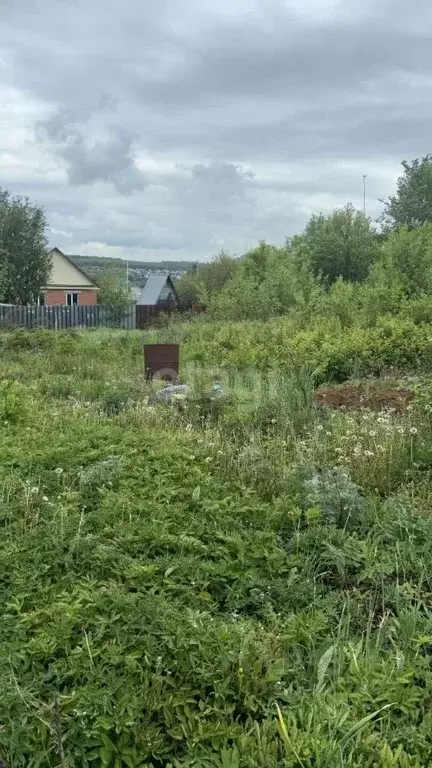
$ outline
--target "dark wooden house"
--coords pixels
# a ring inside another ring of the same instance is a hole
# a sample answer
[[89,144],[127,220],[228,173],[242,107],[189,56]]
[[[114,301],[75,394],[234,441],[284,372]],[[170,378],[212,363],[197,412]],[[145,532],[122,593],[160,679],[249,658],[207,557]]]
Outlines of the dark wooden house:
[[180,309],[180,302],[170,275],[158,274],[154,274],[149,276],[144,287],[142,288],[141,293],[136,305],[136,326],[138,330],[146,327],[155,315],[165,312],[169,313]]

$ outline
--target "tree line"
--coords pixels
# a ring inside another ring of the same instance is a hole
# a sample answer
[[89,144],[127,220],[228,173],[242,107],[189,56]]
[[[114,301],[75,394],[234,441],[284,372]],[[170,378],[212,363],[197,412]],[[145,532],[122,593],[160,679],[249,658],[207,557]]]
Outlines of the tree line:
[[[398,179],[396,193],[383,203],[383,213],[377,225],[350,204],[327,215],[313,215],[302,233],[289,238],[281,248],[263,242],[238,258],[222,253],[209,263],[196,266],[177,282],[177,289],[184,306],[204,305],[213,315],[230,318],[259,318],[286,313],[320,298],[324,292],[331,292],[335,283],[363,284],[378,293],[384,302],[390,297],[415,296],[432,292],[432,155],[402,163],[403,172]],[[15,304],[33,303],[49,278],[51,266],[47,250],[48,223],[43,208],[26,198],[15,196],[0,188],[0,301]],[[103,282],[100,294],[115,303],[127,303],[129,297],[111,272]]]
[[199,266],[182,277],[177,284],[177,289],[185,306],[203,305],[213,316],[234,319],[259,319],[322,303],[328,296],[362,297],[371,303],[371,312],[379,304],[380,311],[389,311],[405,297],[415,297],[432,292],[432,154],[403,164],[403,172],[398,180],[396,193],[383,203],[383,213],[376,224],[350,204],[327,215],[313,215],[302,233],[289,238],[281,248],[264,242],[237,258],[223,252],[210,262]]

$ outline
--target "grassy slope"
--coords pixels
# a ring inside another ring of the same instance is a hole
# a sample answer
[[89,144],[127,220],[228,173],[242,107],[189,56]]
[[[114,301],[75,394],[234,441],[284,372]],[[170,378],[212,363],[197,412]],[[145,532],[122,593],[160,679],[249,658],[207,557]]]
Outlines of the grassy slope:
[[[267,502],[260,485],[247,483],[224,458],[233,449],[226,441],[214,444],[197,429],[182,430],[145,403],[139,376],[141,354],[138,334],[7,334],[3,349],[5,383],[0,396],[0,504],[3,531],[0,543],[1,644],[0,755],[11,766],[205,766],[223,768],[254,766],[424,766],[432,759],[430,644],[432,640],[431,612],[432,522],[399,498],[381,499],[370,493],[360,515],[341,525],[326,525],[317,509],[304,513],[294,487]],[[125,389],[136,407],[112,415]]]

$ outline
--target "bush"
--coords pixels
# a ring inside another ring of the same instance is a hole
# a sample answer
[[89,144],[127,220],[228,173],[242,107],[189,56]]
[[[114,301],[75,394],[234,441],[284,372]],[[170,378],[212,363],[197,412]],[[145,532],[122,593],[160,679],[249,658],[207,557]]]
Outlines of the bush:
[[56,339],[55,333],[51,331],[39,329],[35,330],[16,329],[9,332],[2,332],[0,335],[1,348],[5,354],[9,352],[36,351],[43,351],[51,349],[55,345]]
[[347,471],[342,468],[333,468],[335,469],[314,470],[310,478],[305,481],[304,487],[306,508],[320,509],[324,523],[343,528],[355,526],[364,513],[365,507],[365,501],[358,486],[352,482]]
[[27,390],[23,385],[16,381],[4,380],[0,382],[0,424],[16,424],[25,421],[28,409],[28,401]]
[[100,403],[101,409],[104,414],[108,416],[113,416],[117,415],[131,406],[132,403],[130,393],[129,391],[113,389],[105,392]]

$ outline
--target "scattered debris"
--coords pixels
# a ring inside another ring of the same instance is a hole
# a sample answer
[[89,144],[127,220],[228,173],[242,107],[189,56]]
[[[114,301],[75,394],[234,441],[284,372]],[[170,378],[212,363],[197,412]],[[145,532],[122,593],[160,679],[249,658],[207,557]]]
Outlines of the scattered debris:
[[319,390],[315,395],[316,402],[334,409],[345,409],[349,410],[365,408],[373,410],[378,410],[393,409],[399,412],[405,410],[414,397],[414,393],[409,389],[359,385],[349,385],[345,386],[335,386]]
[[174,399],[185,398],[188,393],[188,385],[183,384],[181,385],[173,385],[166,387],[159,391],[156,395],[157,399],[162,402],[167,403]]

